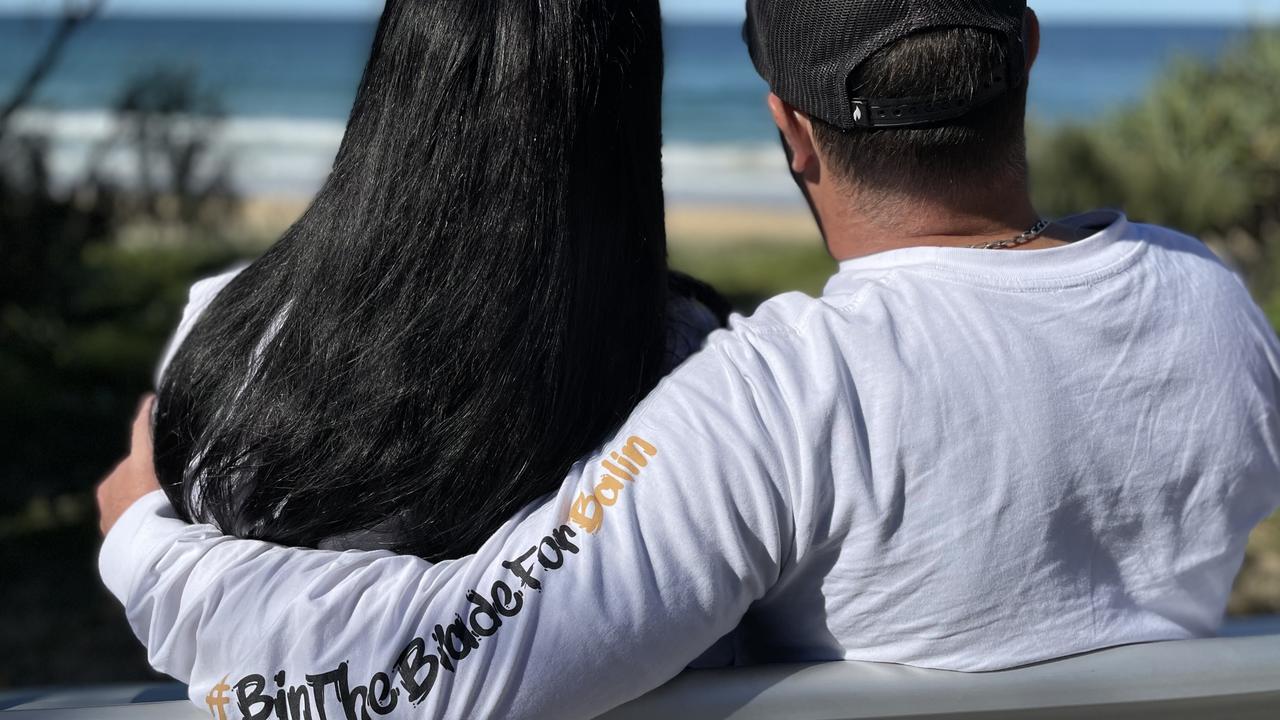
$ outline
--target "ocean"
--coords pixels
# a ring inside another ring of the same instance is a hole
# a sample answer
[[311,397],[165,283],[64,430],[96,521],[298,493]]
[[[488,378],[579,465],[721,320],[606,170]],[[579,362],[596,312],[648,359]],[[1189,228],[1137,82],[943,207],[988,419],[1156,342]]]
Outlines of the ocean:
[[[325,177],[339,142],[372,37],[373,21],[257,20],[252,21],[111,17],[86,27],[37,96],[36,108],[20,120],[25,127],[51,130],[55,137],[54,176],[74,177],[100,142],[112,134],[111,108],[128,79],[160,67],[194,73],[227,114],[218,145],[233,163],[235,184],[243,193],[294,196],[311,195]],[[675,201],[799,204],[778,150],[776,135],[764,108],[765,85],[753,71],[737,25],[677,24],[667,30],[666,171],[668,193]],[[1171,59],[1181,57],[1213,58],[1245,29],[1232,26],[1090,26],[1046,24],[1041,57],[1033,75],[1030,113],[1036,123],[1086,122],[1140,98]],[[0,18],[0,100],[7,97],[54,27],[50,20]],[[128,175],[128,161],[120,156],[108,164],[111,171]]]

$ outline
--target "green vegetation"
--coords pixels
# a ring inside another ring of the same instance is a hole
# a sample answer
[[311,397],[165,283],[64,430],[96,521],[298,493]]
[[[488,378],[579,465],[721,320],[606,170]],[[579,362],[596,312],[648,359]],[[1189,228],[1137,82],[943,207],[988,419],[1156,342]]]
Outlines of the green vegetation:
[[[1177,62],[1143,101],[1095,125],[1065,128],[1034,134],[1030,144],[1037,197],[1043,210],[1057,215],[1102,206],[1121,206],[1136,220],[1174,227],[1204,239],[1223,257],[1240,269],[1274,324],[1280,327],[1280,29],[1259,29],[1252,32],[1215,63]],[[1231,607],[1238,613],[1280,613],[1280,514],[1255,534]]]
[[[91,486],[125,450],[127,426],[137,397],[149,388],[153,364],[174,325],[191,281],[221,270],[256,246],[228,235],[235,202],[218,178],[201,183],[189,173],[217,129],[215,107],[185,78],[162,74],[141,79],[121,96],[119,142],[162,160],[152,185],[139,189],[119,188],[92,172],[60,191],[49,184],[46,138],[6,131],[21,96],[0,105],[0,417],[0,578],[0,603],[17,622],[0,623],[0,686],[147,678],[145,660],[113,601],[100,589],[92,563],[96,547]],[[1201,236],[1241,268],[1275,322],[1280,318],[1280,31],[1257,31],[1216,64],[1178,63],[1144,100],[1094,125],[1036,131],[1031,144],[1037,194],[1044,210],[1059,214],[1100,206],[1124,206],[1136,220],[1167,224]],[[740,244],[677,242],[673,263],[715,284],[745,310],[784,290],[818,294],[835,265],[818,244],[746,236]],[[1232,606],[1236,612],[1280,613],[1280,516],[1256,533]],[[200,137],[165,132],[165,123],[194,109],[206,113]]]
[[671,260],[674,267],[711,283],[740,309],[749,310],[771,297],[785,292],[800,291],[813,296],[820,295],[826,282],[836,269],[834,262],[815,237],[813,243],[773,242],[763,239],[744,239],[742,243],[728,247],[724,245],[702,245],[692,242],[674,244]]
[[1102,206],[1122,206],[1136,220],[1167,225],[1203,238],[1244,272],[1263,304],[1279,312],[1280,258],[1280,90],[1280,29],[1257,29],[1238,42],[1216,63],[1177,62],[1143,101],[1095,124],[1034,133],[1030,143],[1037,197],[1045,212],[1061,214]]
[[[150,374],[162,346],[174,327],[191,281],[221,269],[242,252],[224,236],[219,219],[236,205],[220,176],[199,179],[194,171],[207,157],[218,121],[190,78],[165,71],[127,82],[117,108],[115,132],[88,155],[95,160],[80,175],[55,186],[50,159],[50,139],[13,122],[57,63],[64,48],[102,4],[90,1],[69,13],[9,98],[0,98],[0,578],[0,602],[9,621],[0,624],[0,686],[146,679],[153,676],[115,601],[102,589],[94,568],[98,536],[91,488],[126,449],[128,420],[139,396],[151,387]],[[150,179],[137,187],[121,187],[100,166],[112,151],[131,158]],[[180,116],[204,110],[206,118],[175,133]]]

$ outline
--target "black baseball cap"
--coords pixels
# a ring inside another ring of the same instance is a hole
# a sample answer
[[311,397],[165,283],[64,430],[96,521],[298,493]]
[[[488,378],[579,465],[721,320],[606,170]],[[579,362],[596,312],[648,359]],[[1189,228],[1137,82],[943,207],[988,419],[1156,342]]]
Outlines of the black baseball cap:
[[[1021,85],[1027,71],[1023,32],[1027,0],[747,0],[748,17],[744,33],[754,64],[776,95],[805,113],[844,130],[923,127],[958,118]],[[1005,40],[1009,64],[990,78],[986,87],[948,97],[872,98],[855,96],[848,80],[857,68],[878,52],[912,34],[924,31],[963,27],[991,31]]]

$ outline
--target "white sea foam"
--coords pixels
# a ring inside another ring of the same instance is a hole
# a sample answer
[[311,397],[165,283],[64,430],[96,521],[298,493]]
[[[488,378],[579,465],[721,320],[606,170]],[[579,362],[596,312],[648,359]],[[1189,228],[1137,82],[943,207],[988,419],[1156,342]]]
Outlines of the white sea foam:
[[[225,162],[230,165],[233,186],[243,194],[305,197],[315,193],[327,176],[344,132],[344,123],[326,120],[233,117],[220,124],[214,139],[214,149],[201,171],[206,177]],[[664,152],[665,180],[668,196],[675,201],[790,205],[802,202],[787,173],[781,150],[774,144],[701,144],[676,141],[668,144]],[[100,169],[106,174],[124,183],[137,182],[137,157],[118,145],[104,152],[103,147],[120,132],[116,121],[107,111],[65,112],[27,112],[15,120],[18,130],[49,135],[52,139],[52,171],[56,180],[64,181],[83,176],[92,158],[101,155]],[[180,123],[175,128],[180,134],[193,129]]]
[[736,144],[693,144],[676,142],[668,144],[664,150],[665,184],[668,197],[676,201],[700,201],[778,205],[800,205],[803,201],[788,171],[784,154],[778,144],[760,143]]

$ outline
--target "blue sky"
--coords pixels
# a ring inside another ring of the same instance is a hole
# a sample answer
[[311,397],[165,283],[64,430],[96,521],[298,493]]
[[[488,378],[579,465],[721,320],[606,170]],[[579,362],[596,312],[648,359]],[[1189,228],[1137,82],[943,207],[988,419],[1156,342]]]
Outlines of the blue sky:
[[[1280,20],[1280,0],[1032,0],[1032,4],[1045,19],[1108,20],[1138,19],[1147,20],[1212,21],[1261,19]],[[381,0],[107,0],[112,9],[119,12],[140,13],[252,14],[371,15],[381,7]],[[670,18],[713,18],[732,19],[741,16],[744,0],[663,0],[665,11]],[[57,9],[64,0],[0,0],[0,13],[25,12]]]

